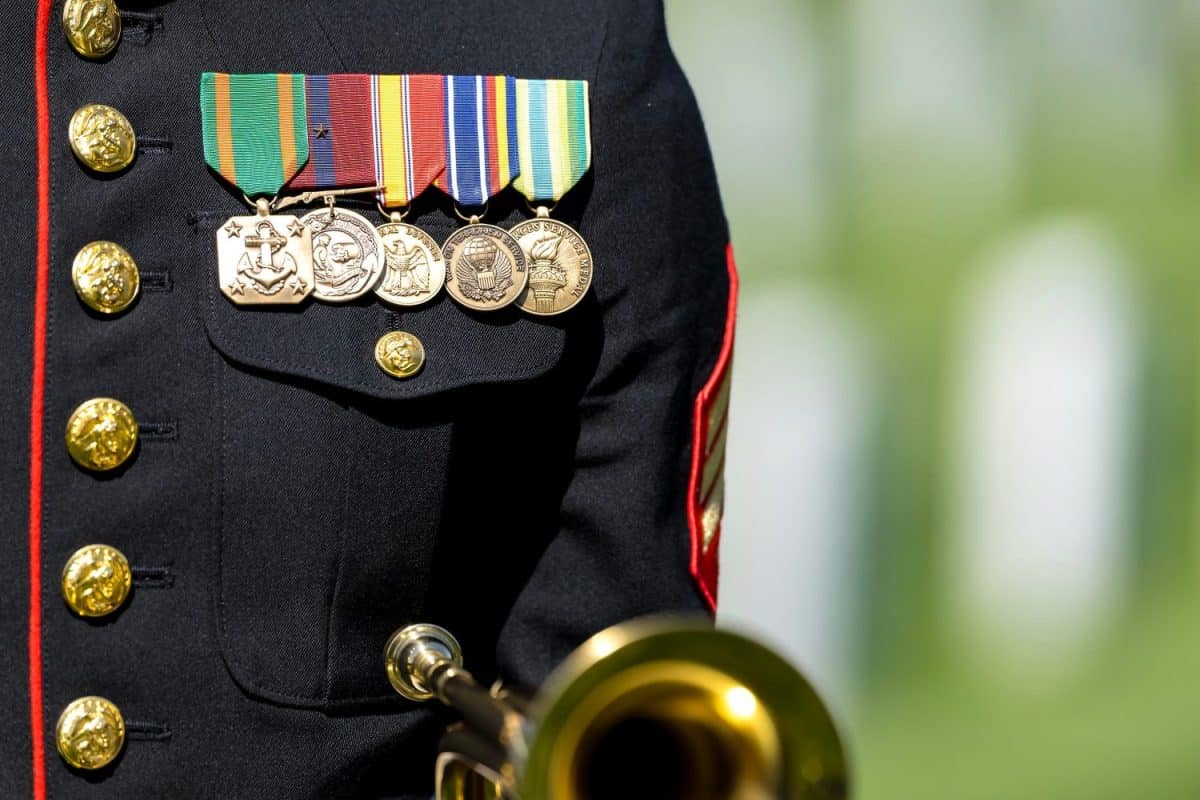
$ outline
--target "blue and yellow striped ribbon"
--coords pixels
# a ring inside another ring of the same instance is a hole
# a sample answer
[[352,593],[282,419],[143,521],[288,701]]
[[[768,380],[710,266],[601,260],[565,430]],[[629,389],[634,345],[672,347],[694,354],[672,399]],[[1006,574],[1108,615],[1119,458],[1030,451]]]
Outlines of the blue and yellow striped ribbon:
[[514,185],[531,203],[555,203],[576,185],[591,166],[591,137],[587,80],[544,80],[516,79],[519,169]]

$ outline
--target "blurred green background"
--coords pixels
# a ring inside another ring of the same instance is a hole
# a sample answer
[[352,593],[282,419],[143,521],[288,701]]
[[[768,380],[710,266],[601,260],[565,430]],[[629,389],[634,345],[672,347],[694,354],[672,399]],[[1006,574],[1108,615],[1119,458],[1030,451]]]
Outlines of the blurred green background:
[[836,707],[853,754],[857,798],[909,798],[1200,798],[1200,495],[1197,491],[1200,262],[1200,2],[1171,0],[667,0],[670,35],[704,110],[743,278],[722,554],[721,620],[765,637],[794,657]]

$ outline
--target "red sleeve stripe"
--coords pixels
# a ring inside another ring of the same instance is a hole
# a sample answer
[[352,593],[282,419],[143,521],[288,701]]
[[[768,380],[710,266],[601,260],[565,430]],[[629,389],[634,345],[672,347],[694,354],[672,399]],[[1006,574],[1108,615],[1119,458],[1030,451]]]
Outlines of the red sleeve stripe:
[[738,276],[732,245],[726,251],[729,286],[728,306],[723,342],[716,364],[708,380],[696,398],[693,415],[692,461],[687,500],[691,545],[690,571],[711,610],[716,612],[721,526],[724,504],[724,472],[728,409],[732,372],[731,368],[738,296]]
[[47,64],[47,43],[53,3],[49,0],[39,0],[37,7],[34,75],[37,128],[37,185],[36,280],[33,337],[30,420],[30,457],[28,567],[29,586],[28,657],[32,776],[32,795],[35,800],[45,800],[46,791],[43,712],[41,606],[42,481],[47,309],[49,272],[50,189],[50,121]]

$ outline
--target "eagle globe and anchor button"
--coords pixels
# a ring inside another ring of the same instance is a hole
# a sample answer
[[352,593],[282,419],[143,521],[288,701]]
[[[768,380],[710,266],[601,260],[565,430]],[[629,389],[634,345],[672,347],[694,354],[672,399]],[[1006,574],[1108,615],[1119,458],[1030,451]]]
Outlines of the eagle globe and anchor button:
[[62,24],[65,36],[72,47],[79,55],[88,58],[97,59],[105,57],[115,49],[120,39],[122,29],[120,12],[113,0],[66,0],[63,7]]
[[116,314],[128,308],[137,297],[140,286],[140,277],[137,265],[130,253],[116,243],[105,241],[95,241],[86,245],[78,251],[72,266],[72,281],[77,294],[82,302],[96,312],[107,315]]
[[66,430],[66,442],[69,455],[80,466],[91,471],[100,472],[116,469],[125,463],[134,453],[138,439],[138,425],[132,411],[123,402],[110,398],[94,398],[84,402],[75,409],[69,418]]
[[67,705],[59,717],[55,729],[55,741],[58,752],[65,762],[76,769],[87,770],[98,770],[108,765],[116,759],[124,745],[126,733],[125,721],[118,707],[108,699],[97,696],[86,696],[77,699]]
[[86,618],[101,618],[114,613],[123,606],[132,589],[132,573],[128,560],[117,548],[103,544],[93,544],[82,547],[69,557],[64,567],[61,578],[61,587],[64,600],[73,613]]
[[69,125],[69,139],[74,154],[84,166],[98,173],[114,173],[123,170],[132,163],[136,154],[136,137],[132,124],[122,113],[113,107],[101,104],[88,104],[77,109],[72,116]]
[[375,358],[378,365],[386,374],[398,379],[408,378],[417,374],[425,364],[425,351],[422,343],[415,335],[402,331],[392,331],[381,336],[377,341],[375,347]]

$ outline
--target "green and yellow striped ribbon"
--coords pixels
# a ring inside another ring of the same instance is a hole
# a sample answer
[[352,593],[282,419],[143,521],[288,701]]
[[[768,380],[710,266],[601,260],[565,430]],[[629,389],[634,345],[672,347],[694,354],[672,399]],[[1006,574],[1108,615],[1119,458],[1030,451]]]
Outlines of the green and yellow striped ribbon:
[[591,137],[587,80],[539,80],[517,79],[516,86],[519,174],[513,185],[532,203],[554,203],[573,188],[588,170],[591,163]]
[[309,159],[305,81],[303,74],[245,74],[203,73],[201,79],[201,105],[205,159],[208,165],[250,197],[276,194]]

